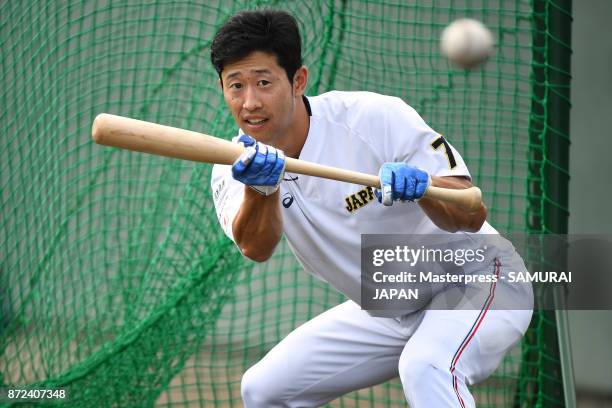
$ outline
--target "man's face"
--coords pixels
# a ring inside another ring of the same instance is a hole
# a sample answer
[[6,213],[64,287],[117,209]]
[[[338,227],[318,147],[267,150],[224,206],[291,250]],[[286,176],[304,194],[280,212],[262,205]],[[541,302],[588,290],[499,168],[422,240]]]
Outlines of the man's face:
[[221,73],[222,85],[225,100],[229,107],[236,122],[245,133],[264,143],[278,146],[283,137],[290,137],[289,132],[295,113],[295,94],[292,84],[288,81],[286,73],[282,67],[278,65],[276,57],[267,53],[257,51],[236,62],[226,65]]

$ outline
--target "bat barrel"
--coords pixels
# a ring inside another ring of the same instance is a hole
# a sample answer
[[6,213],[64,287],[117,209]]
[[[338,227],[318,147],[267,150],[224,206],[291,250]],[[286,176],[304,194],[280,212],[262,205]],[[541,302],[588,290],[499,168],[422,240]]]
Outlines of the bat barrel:
[[244,148],[240,145],[201,133],[114,115],[102,113],[95,118],[92,128],[92,138],[98,144],[180,159],[208,163],[232,164],[242,152]]

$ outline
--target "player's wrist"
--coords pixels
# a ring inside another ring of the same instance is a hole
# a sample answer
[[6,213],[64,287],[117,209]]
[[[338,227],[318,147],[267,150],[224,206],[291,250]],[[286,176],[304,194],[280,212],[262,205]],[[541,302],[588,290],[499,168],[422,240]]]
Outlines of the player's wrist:
[[249,189],[260,195],[267,197],[272,195],[279,191],[279,185],[273,186],[266,186],[248,185]]
[[280,188],[278,188],[273,191],[263,193],[259,191],[254,186],[246,185],[244,187],[245,194],[245,198],[249,199],[258,200],[262,200],[272,198],[279,195],[280,191]]

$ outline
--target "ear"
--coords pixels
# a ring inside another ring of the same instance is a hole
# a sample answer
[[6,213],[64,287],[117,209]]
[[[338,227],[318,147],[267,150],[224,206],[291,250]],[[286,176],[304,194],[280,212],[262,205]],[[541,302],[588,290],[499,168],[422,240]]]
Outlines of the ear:
[[293,89],[295,97],[301,97],[304,93],[307,86],[308,78],[309,73],[307,68],[305,66],[301,66],[294,75],[293,82]]

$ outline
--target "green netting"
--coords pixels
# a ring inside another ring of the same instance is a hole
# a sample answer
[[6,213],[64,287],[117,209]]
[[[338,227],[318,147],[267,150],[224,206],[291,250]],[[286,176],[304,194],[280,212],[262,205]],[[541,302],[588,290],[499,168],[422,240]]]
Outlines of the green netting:
[[[287,9],[295,15],[302,29],[305,61],[311,72],[309,95],[333,89],[374,91],[403,97],[460,150],[482,190],[492,224],[505,233],[546,229],[532,220],[544,214],[546,206],[563,206],[529,187],[540,179],[540,168],[548,159],[538,134],[545,134],[549,82],[535,75],[542,66],[550,66],[544,52],[557,41],[547,33],[546,15],[556,4],[544,1],[537,12],[531,1],[474,0],[380,1],[328,1],[254,2],[153,0],[144,2],[94,0],[86,1],[4,1],[0,3],[1,94],[0,192],[0,387],[61,387],[67,389],[71,406],[240,406],[240,374],[296,326],[344,299],[339,294],[302,272],[283,241],[272,260],[259,266],[243,260],[217,224],[209,188],[210,166],[99,147],[90,141],[91,122],[98,112],[107,112],[228,137],[236,133],[209,62],[209,43],[220,24],[237,10],[265,5]],[[525,341],[508,355],[492,378],[473,388],[480,406],[563,406],[560,395],[546,390],[559,386],[558,357],[549,345],[555,341],[555,316],[536,314]],[[456,17],[478,18],[491,28],[497,39],[497,53],[484,69],[468,73],[451,67],[439,53],[438,40],[442,28]],[[401,406],[406,403],[398,380],[348,395],[330,404],[335,407]],[[546,39],[534,51],[535,38]]]

